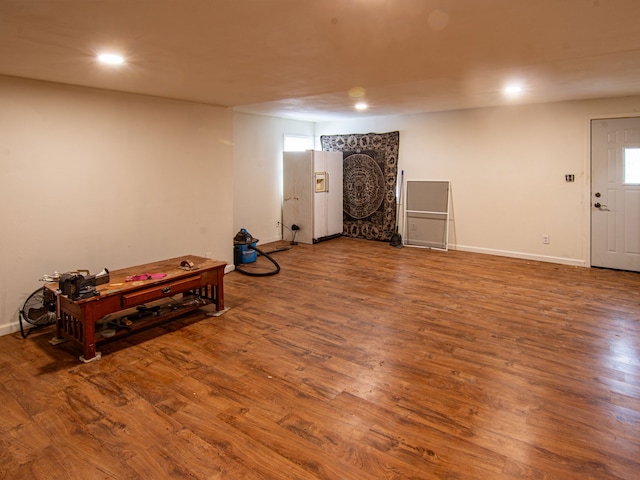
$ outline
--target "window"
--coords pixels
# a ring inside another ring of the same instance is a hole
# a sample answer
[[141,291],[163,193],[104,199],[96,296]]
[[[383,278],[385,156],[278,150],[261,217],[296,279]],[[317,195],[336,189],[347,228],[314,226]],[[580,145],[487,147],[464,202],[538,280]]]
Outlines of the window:
[[314,138],[310,136],[292,135],[284,134],[284,151],[299,151],[312,150],[314,147]]
[[624,184],[640,184],[640,147],[624,148]]

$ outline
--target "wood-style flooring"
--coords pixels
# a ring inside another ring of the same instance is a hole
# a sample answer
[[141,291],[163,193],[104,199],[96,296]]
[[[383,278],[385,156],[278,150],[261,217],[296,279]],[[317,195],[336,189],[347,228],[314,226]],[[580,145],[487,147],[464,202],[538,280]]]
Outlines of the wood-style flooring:
[[[225,276],[225,305],[231,309],[217,318],[198,312],[173,322],[99,347],[103,359],[84,365],[77,360],[80,353],[72,344],[49,345],[55,329],[48,327],[22,339],[18,333],[0,338],[0,479],[376,479],[619,479],[640,479],[640,274],[569,266],[461,252],[392,247],[385,243],[340,238],[313,245],[300,245],[271,255],[281,266],[280,274],[258,278],[233,272]],[[287,242],[258,247],[267,252]],[[258,269],[265,257],[246,269]]]

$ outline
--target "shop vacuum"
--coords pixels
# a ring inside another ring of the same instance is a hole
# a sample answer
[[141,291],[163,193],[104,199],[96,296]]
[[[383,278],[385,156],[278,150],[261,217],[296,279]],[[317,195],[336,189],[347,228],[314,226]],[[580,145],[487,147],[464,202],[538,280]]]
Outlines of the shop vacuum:
[[[243,274],[251,276],[266,276],[278,274],[280,270],[279,264],[268,254],[262,251],[256,247],[259,240],[253,237],[245,228],[242,228],[235,236],[233,240],[234,250],[234,260],[235,270]],[[264,256],[268,260],[275,266],[274,270],[263,272],[254,272],[243,268],[244,265],[256,262],[258,255]]]

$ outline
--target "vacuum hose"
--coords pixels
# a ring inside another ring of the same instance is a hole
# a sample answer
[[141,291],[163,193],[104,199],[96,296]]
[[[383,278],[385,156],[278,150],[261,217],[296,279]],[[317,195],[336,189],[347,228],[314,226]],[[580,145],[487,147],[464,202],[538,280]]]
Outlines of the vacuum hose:
[[266,272],[253,272],[241,269],[239,265],[236,265],[235,269],[239,272],[246,275],[251,276],[268,276],[277,274],[280,270],[280,266],[270,255],[266,253],[254,246],[249,246],[248,249],[252,249],[269,260],[275,267],[275,270],[270,271]]

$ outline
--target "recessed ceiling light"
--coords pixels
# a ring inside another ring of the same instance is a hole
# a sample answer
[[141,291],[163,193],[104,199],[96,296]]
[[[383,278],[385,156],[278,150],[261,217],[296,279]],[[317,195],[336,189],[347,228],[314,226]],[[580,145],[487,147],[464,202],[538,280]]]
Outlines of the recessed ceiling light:
[[503,91],[506,95],[511,96],[516,96],[522,93],[523,92],[523,88],[521,85],[517,84],[511,84],[506,86]]
[[98,55],[98,60],[102,63],[113,65],[119,65],[124,63],[124,59],[121,55],[112,53],[103,53]]
[[367,109],[368,107],[368,105],[367,104],[363,102],[360,102],[356,104],[355,105],[356,110],[362,111]]

